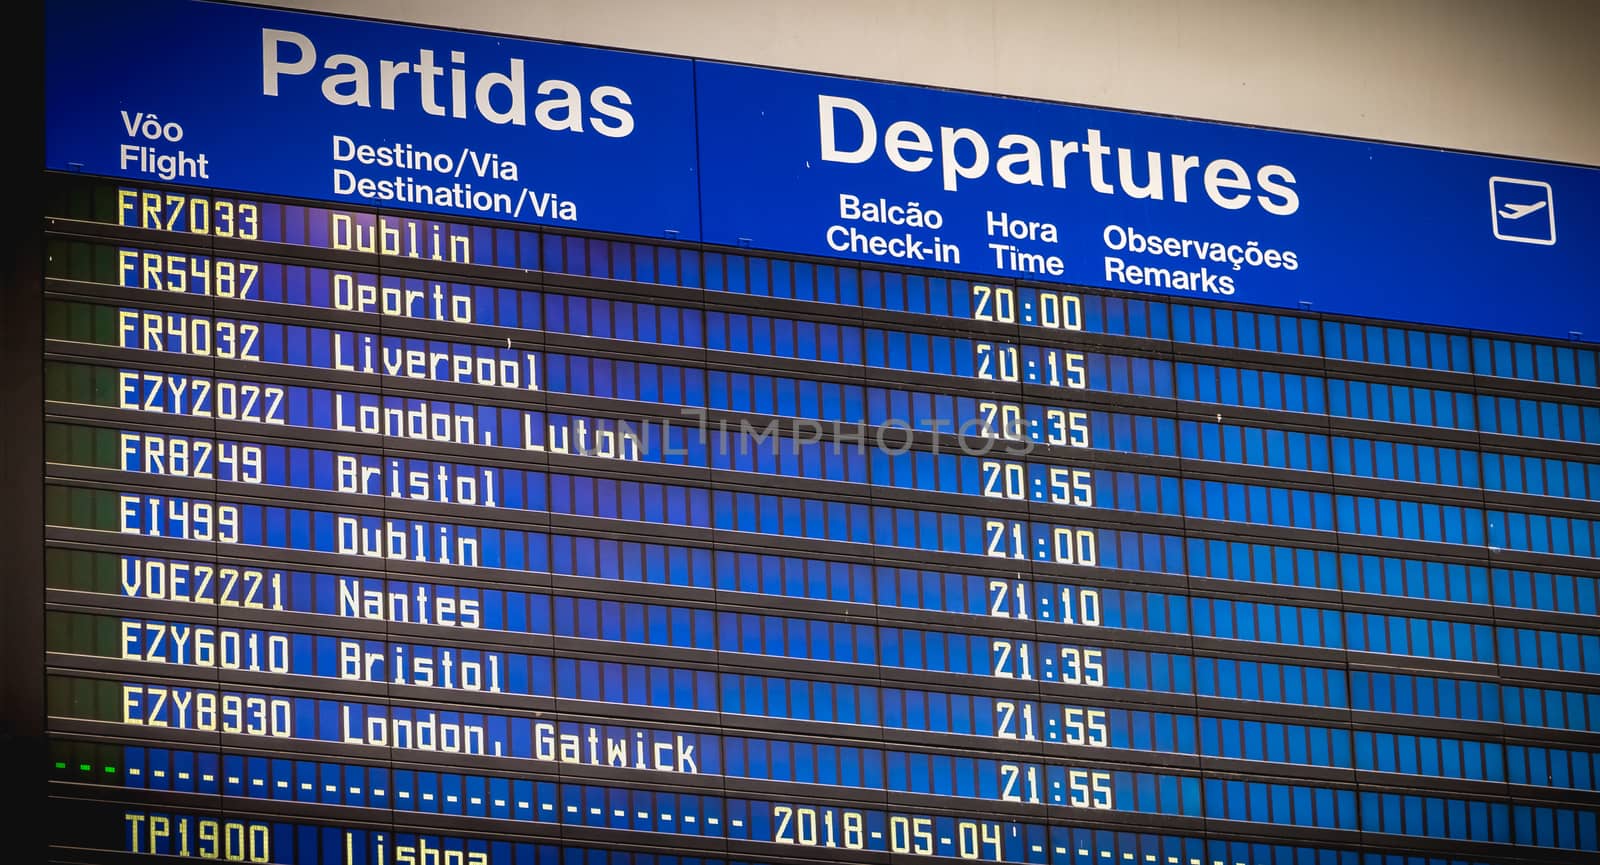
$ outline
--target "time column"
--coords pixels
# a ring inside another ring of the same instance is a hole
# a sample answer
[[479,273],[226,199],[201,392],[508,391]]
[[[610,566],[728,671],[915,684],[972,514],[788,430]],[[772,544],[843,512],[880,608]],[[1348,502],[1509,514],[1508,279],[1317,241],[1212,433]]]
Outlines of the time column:
[[[1167,509],[1128,500],[1144,491],[1122,489],[1139,476],[1130,471],[1171,468],[1141,431],[1170,427],[1175,415],[1167,308],[1161,301],[1047,287],[973,284],[970,311],[974,320],[1013,326],[1015,340],[974,342],[978,376],[1016,388],[1017,400],[980,402],[983,426],[992,436],[1025,446],[1024,458],[1011,458],[1014,451],[982,460],[983,496],[1027,503],[1027,518],[984,517],[985,555],[1023,568],[1014,579],[988,579],[989,616],[1033,620],[1035,640],[998,635],[989,639],[993,677],[1037,682],[1039,700],[994,700],[994,727],[997,738],[1041,743],[1041,763],[999,761],[999,789],[1004,800],[1068,809],[1119,810],[1134,805],[1120,803],[1113,740],[1118,695],[1117,632],[1106,628],[1105,592],[1140,587],[1171,589],[1181,561],[1143,573],[1141,551],[1122,549],[1130,540],[1157,536],[1125,531],[1130,528],[1180,528],[1156,515]],[[1156,557],[1181,559],[1181,552],[1172,548]]]

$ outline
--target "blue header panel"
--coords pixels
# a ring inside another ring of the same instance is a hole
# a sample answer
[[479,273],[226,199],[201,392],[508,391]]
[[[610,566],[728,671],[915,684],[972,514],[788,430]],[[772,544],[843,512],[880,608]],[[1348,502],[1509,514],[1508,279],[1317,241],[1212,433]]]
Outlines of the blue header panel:
[[1278,306],[1558,337],[1600,338],[1600,305],[1589,296],[1600,284],[1600,169],[1512,160],[922,88],[186,0],[52,0],[47,13],[47,166],[62,170],[826,256]]
[[237,6],[170,0],[132,4],[113,0],[54,0],[47,4],[47,166],[53,169],[661,237],[696,238],[698,230],[691,61]]
[[1577,329],[1590,341],[1600,335],[1600,170],[1512,160],[914,87],[701,62],[696,65],[701,141],[703,232],[708,242],[1152,292],[1287,307],[1309,300],[1314,310],[1561,337]]

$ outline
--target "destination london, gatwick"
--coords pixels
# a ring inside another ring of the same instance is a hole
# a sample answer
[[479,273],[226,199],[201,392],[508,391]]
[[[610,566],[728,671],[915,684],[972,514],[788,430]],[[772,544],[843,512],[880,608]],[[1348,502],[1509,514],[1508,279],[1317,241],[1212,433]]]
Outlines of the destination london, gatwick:
[[[1185,204],[1207,202],[1226,211],[1254,208],[1273,216],[1291,216],[1301,207],[1293,173],[1283,165],[1265,164],[1252,171],[1236,160],[1150,151],[1138,158],[1132,149],[1104,142],[1102,129],[1086,128],[1081,140],[1037,139],[1017,132],[994,137],[968,127],[938,126],[937,135],[912,120],[893,120],[879,132],[879,120],[865,103],[849,97],[817,94],[821,160],[841,164],[864,164],[878,155],[900,172],[919,173],[933,169],[944,193],[957,193],[962,183],[994,176],[1012,185],[1065,189],[1082,184],[1102,195]],[[987,208],[982,217],[984,248],[969,259],[958,240],[937,232],[947,224],[946,214],[929,204],[841,191],[838,196],[837,222],[824,230],[828,249],[838,253],[890,258],[930,266],[978,268],[1005,275],[1061,278],[1068,273],[1071,250],[1062,245],[1063,227],[1055,221]],[[1136,226],[1112,223],[1102,229],[1104,283],[1232,296],[1240,287],[1237,277],[1260,268],[1295,272],[1301,263],[1295,250],[1267,248],[1255,240],[1238,242],[1206,237],[1171,236],[1143,231]],[[1127,256],[1159,257],[1167,261],[1149,265]],[[881,233],[884,226],[902,233]]]

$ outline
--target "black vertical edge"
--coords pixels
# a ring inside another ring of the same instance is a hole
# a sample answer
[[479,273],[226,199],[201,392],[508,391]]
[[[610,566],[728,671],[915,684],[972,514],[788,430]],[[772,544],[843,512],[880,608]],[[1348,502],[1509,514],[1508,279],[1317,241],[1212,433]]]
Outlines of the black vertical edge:
[[26,1],[7,10],[3,74],[13,119],[9,132],[6,194],[0,209],[0,384],[0,752],[11,791],[6,860],[21,862],[46,862],[46,830],[50,816],[46,803],[43,609],[44,605],[42,304],[44,121],[44,3]]

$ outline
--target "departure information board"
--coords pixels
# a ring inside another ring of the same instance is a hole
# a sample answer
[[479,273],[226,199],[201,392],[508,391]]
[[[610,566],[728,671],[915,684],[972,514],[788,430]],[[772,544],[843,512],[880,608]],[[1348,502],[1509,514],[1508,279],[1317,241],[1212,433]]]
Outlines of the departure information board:
[[46,701],[55,861],[209,860],[350,865],[985,862],[1094,865],[1427,865],[1600,862],[1600,303],[1600,171],[224,4],[49,3],[43,327]]

